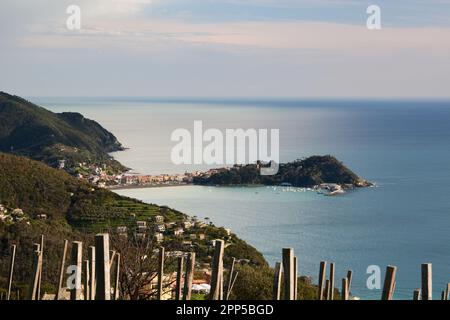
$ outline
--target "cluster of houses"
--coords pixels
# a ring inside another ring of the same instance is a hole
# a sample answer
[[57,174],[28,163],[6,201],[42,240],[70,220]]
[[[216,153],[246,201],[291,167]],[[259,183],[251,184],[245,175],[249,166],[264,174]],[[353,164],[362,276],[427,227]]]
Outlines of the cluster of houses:
[[[143,175],[128,173],[122,173],[112,174],[107,170],[106,165],[90,164],[85,162],[81,163],[77,163],[77,167],[79,172],[75,175],[80,179],[86,180],[102,188],[113,187],[111,188],[130,187],[135,187],[158,186],[188,184],[192,183],[194,177],[207,177],[230,169],[228,167],[213,169],[211,169],[205,172],[200,171],[186,172],[183,174],[171,174],[149,175]],[[57,167],[62,170],[63,170],[67,167],[66,160],[63,159],[58,161]]]
[[[161,243],[167,238],[173,239],[176,238],[180,240],[184,251],[179,251],[175,250],[166,252],[166,256],[175,258],[183,256],[200,242],[207,240],[205,229],[208,224],[195,218],[187,218],[180,222],[166,222],[164,216],[157,215],[147,220],[136,220],[135,225],[131,227],[123,226],[119,226],[115,229],[118,235],[127,238],[130,234],[134,234],[139,239],[148,239],[149,236],[157,243]],[[200,266],[202,275],[197,274],[192,285],[192,293],[206,294],[209,293],[210,289],[211,266],[208,264],[203,264]],[[175,285],[176,271],[164,276],[163,282],[170,283],[172,289],[164,293],[162,297],[163,300],[174,299],[175,289]],[[210,248],[214,248],[216,244],[216,239],[203,243]],[[157,287],[156,276],[148,289],[154,289]],[[225,229],[228,235],[231,236],[231,229]],[[155,254],[158,254],[158,249],[155,249]]]
[[169,175],[171,174],[153,175],[155,176],[149,175],[143,175],[125,174],[120,177],[118,177],[117,181],[119,185],[126,186],[140,186],[153,185],[176,184],[183,184],[191,183],[193,178],[193,174],[189,173],[183,174],[177,174]]
[[[76,164],[76,168],[79,173],[76,174],[77,178],[85,180],[95,184],[103,183],[105,184],[110,181],[114,182],[118,178],[114,175],[108,175],[105,164],[101,165],[93,164],[89,164],[85,162]],[[57,168],[61,170],[66,170],[67,166],[65,158],[58,161]]]
[[202,174],[198,171],[193,173],[175,174],[147,175],[143,175],[127,173],[112,175],[107,174],[101,167],[96,167],[86,176],[80,173],[76,175],[78,178],[86,180],[102,188],[111,187],[137,187],[154,186],[177,185],[187,184],[192,183],[194,177]]
[[150,175],[139,175],[125,174],[120,176],[120,179],[118,179],[118,184],[125,186],[134,185],[142,186],[149,185],[180,184],[187,184],[192,183],[195,177],[208,177],[221,171],[228,170],[228,168],[222,168],[218,169],[211,169],[205,172],[199,171],[190,172],[186,172],[183,174],[164,174],[152,176]]
[[116,231],[120,236],[127,237],[130,233],[130,231],[134,233],[137,239],[145,239],[152,236],[156,243],[160,243],[164,241],[166,237],[181,239],[183,245],[187,250],[193,246],[193,242],[198,241],[202,241],[206,239],[204,229],[207,225],[206,223],[195,219],[186,219],[182,222],[165,222],[164,216],[156,215],[147,221],[143,220],[136,220],[135,230],[131,230],[126,226],[117,226]]

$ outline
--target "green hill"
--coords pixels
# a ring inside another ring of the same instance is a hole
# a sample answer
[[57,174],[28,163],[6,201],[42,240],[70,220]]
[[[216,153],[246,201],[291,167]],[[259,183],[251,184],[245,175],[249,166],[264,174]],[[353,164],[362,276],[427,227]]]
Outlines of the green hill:
[[[48,284],[50,292],[54,289],[53,285],[57,283],[58,267],[62,244],[64,239],[85,241],[85,246],[92,242],[93,234],[100,232],[108,232],[115,234],[117,226],[128,226],[128,237],[134,237],[136,230],[136,221],[146,221],[150,225],[156,215],[162,215],[166,223],[174,223],[174,228],[192,219],[179,211],[169,208],[146,203],[118,195],[108,190],[95,187],[72,176],[61,170],[54,169],[42,163],[24,157],[0,153],[0,202],[8,211],[0,220],[0,283],[0,288],[4,286],[5,279],[1,277],[7,273],[7,259],[2,258],[7,255],[11,243],[17,244],[19,252],[15,269],[17,288],[28,283],[31,269],[32,244],[39,241],[40,234],[45,234],[45,276],[44,283]],[[197,253],[199,262],[209,262],[211,251],[209,241],[219,238],[227,239],[226,261],[228,264],[232,257],[250,260],[252,265],[267,266],[263,256],[255,249],[233,234],[230,239],[225,230],[211,225],[196,226],[195,224],[182,238],[173,236],[172,230],[165,230],[163,244],[167,250],[185,250],[182,243],[185,240],[190,240],[190,234],[204,234],[206,238],[194,240],[194,249]],[[24,213],[22,215],[12,211],[19,207]],[[150,228],[147,236],[152,237],[154,231]]]
[[65,169],[72,173],[76,173],[76,168],[80,162],[88,165],[106,166],[110,170],[115,171],[126,170],[123,166],[108,155],[109,152],[123,150],[122,146],[115,136],[96,122],[85,118],[80,113],[54,113],[36,105],[22,98],[0,92],[0,151],[26,156],[46,163],[53,167],[58,166],[60,160],[65,160]]
[[207,173],[199,177],[194,178],[194,183],[202,185],[237,185],[241,184],[250,185],[254,184],[271,185],[275,185],[288,184],[297,187],[313,187],[322,184],[338,184],[345,188],[350,187],[361,187],[370,186],[371,183],[361,178],[333,156],[328,155],[326,156],[313,156],[300,160],[279,165],[279,171],[274,175],[265,176],[260,174],[259,165],[252,164],[241,166],[235,166],[229,169],[224,169],[218,170],[212,174]]

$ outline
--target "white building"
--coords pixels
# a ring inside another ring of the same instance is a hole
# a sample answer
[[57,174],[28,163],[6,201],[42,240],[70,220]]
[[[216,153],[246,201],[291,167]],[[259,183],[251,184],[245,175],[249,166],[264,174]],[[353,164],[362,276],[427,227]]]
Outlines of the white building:
[[127,227],[125,226],[118,226],[116,230],[117,230],[117,233],[127,233]]
[[184,221],[186,222],[183,222],[183,227],[186,229],[190,229],[192,227],[192,223],[188,221]]
[[174,230],[174,236],[182,236],[184,234],[184,230],[182,228],[178,228]]
[[155,238],[156,242],[160,243],[161,242],[164,240],[164,237],[162,233],[155,233]]
[[137,221],[136,223],[138,227],[147,227],[147,225],[146,221]]
[[165,230],[165,225],[163,224],[159,224],[157,225],[156,225],[155,229],[157,230],[155,231],[161,232],[165,232],[166,228]]

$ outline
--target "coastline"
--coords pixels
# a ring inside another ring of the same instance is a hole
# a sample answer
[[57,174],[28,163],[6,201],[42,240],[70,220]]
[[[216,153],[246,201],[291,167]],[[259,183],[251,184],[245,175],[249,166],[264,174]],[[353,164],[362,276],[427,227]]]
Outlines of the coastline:
[[172,187],[182,187],[191,186],[194,184],[156,184],[152,185],[133,185],[123,186],[125,185],[106,187],[105,189],[112,191],[117,190],[139,189],[157,188]]
[[133,185],[123,186],[125,185],[107,187],[105,188],[111,191],[118,190],[141,189],[155,188],[178,187],[198,186],[209,187],[233,188],[241,187],[250,188],[255,187],[266,187],[266,185],[260,184],[254,184],[238,185],[240,184],[232,185],[204,185],[189,183],[186,183],[182,184],[164,184],[142,185]]
[[344,194],[350,191],[362,188],[368,188],[376,186],[373,183],[369,186],[348,188],[342,187],[330,189],[328,186],[318,185],[311,187],[300,187],[280,185],[251,184],[240,184],[218,185],[206,185],[190,183],[177,183],[173,184],[162,184],[140,185],[119,185],[106,187],[104,188],[111,191],[120,190],[132,190],[145,189],[158,188],[177,187],[200,186],[204,187],[221,188],[256,188],[261,187],[302,189],[315,192],[322,194],[326,196],[334,196]]

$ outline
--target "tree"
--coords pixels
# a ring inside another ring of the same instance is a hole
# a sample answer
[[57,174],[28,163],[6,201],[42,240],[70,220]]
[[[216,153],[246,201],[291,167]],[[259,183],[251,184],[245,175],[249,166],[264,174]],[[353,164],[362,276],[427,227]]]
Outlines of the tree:
[[[239,264],[235,266],[238,273],[237,279],[230,296],[230,300],[272,300],[274,274],[274,270],[266,266],[254,266],[246,264]],[[298,277],[298,284],[297,295],[299,300],[315,300],[317,295],[317,286],[311,284],[307,278],[303,277]],[[334,297],[338,300],[338,291],[336,289]]]
[[236,272],[238,272],[238,276],[230,296],[230,300],[268,300],[272,299],[272,295],[273,271],[267,267],[255,267],[245,264],[238,264],[236,267]]
[[[156,299],[157,293],[157,288],[155,285],[158,274],[159,259],[158,254],[159,249],[148,235],[145,239],[138,239],[134,237],[125,238],[116,234],[111,237],[112,248],[121,254],[120,278],[119,280],[121,293],[124,299],[135,300],[147,300]],[[163,294],[166,294],[172,290],[171,287],[175,280],[170,277],[170,280],[163,283]],[[165,268],[168,272],[173,269],[174,259],[167,259],[165,262]]]

